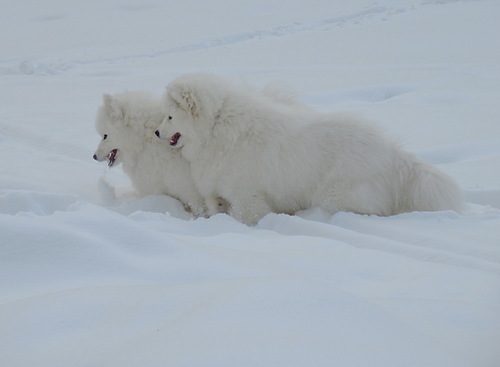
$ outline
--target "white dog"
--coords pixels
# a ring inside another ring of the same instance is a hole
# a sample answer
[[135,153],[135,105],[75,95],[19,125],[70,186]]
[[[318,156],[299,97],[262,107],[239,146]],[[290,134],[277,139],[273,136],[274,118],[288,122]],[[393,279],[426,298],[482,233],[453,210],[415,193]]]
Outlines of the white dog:
[[191,213],[196,216],[205,215],[206,209],[203,199],[192,181],[188,162],[181,155],[179,151],[170,147],[153,134],[165,117],[162,112],[160,99],[143,92],[124,92],[114,95],[104,94],[103,99],[103,105],[99,107],[95,123],[96,129],[102,138],[93,157],[98,161],[108,161],[108,166],[113,167],[122,162],[124,172],[128,175],[136,191],[141,195],[160,195],[165,194],[180,200]]
[[255,225],[266,213],[291,213],[313,207],[320,207],[330,212],[349,211],[365,214],[388,215],[411,211],[458,210],[461,204],[460,190],[449,177],[405,151],[374,128],[349,116],[338,114],[320,114],[300,105],[292,103],[280,103],[267,95],[245,86],[234,84],[209,74],[189,74],[176,79],[168,85],[164,101],[164,111],[167,117],[158,130],[157,135],[170,141],[170,145],[181,149],[183,157],[190,162],[194,181],[206,201],[210,215],[217,211],[216,197],[224,197],[231,204],[230,215],[249,225]]

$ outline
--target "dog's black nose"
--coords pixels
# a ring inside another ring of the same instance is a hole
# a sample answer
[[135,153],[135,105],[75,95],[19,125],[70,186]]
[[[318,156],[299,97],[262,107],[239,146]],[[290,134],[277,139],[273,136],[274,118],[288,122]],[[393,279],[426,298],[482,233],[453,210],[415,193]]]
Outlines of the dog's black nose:
[[94,160],[98,160],[96,154],[94,154],[93,157]]
[[159,130],[156,130],[155,133],[156,136],[159,137],[160,137],[160,135]]

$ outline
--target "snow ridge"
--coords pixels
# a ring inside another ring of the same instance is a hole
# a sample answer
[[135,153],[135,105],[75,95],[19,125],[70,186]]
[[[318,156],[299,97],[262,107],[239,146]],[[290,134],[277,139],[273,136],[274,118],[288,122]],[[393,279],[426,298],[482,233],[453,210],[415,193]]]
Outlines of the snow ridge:
[[[499,1],[489,0],[470,1],[448,0],[311,0],[293,3],[283,0],[214,1],[186,0],[181,2],[93,0],[78,2],[51,0],[29,3],[6,0],[0,15],[2,53],[0,57],[0,318],[0,353],[2,366],[128,366],[253,367],[257,366],[490,367],[498,366],[500,331],[500,116],[498,98],[500,94]],[[161,96],[168,81],[185,72],[212,71],[259,88],[273,82],[286,82],[299,99],[319,110],[350,112],[372,121],[423,159],[438,166],[457,181],[467,201],[464,212],[417,212],[385,217],[338,213],[332,215],[313,208],[293,216],[271,213],[250,229],[224,213],[208,218],[193,218],[176,199],[165,196],[138,196],[120,167],[110,168],[91,159],[101,136],[95,132],[94,119],[103,94],[139,89]]]

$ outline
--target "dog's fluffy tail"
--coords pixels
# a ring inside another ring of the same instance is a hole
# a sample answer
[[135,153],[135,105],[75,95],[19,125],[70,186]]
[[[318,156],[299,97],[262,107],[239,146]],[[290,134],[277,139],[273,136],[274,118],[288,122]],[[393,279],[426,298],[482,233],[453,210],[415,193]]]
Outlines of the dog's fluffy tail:
[[458,212],[462,209],[462,192],[455,182],[447,175],[429,164],[423,162],[419,162],[416,167],[410,187],[409,203],[412,210],[421,211],[429,211],[452,210]]

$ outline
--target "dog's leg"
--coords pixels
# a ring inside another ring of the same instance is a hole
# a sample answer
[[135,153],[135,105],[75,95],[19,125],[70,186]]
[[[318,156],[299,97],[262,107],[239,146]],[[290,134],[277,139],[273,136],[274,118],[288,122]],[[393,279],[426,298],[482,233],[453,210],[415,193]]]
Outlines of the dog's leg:
[[244,223],[249,226],[253,226],[257,224],[262,217],[269,213],[273,212],[271,208],[263,196],[256,194],[249,194],[230,202],[232,203],[230,213],[234,218]]
[[196,217],[206,217],[207,215],[207,211],[205,206],[205,202],[201,199],[199,200],[194,200],[187,203],[190,212]]
[[207,210],[207,216],[209,217],[222,212],[221,209],[221,199],[217,197],[210,196],[205,198],[205,203]]

